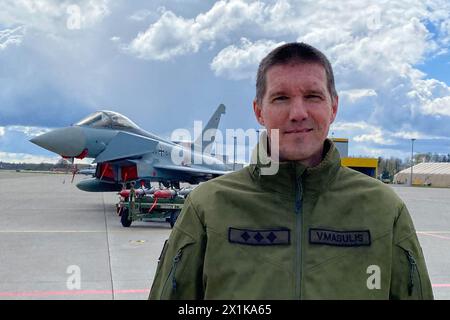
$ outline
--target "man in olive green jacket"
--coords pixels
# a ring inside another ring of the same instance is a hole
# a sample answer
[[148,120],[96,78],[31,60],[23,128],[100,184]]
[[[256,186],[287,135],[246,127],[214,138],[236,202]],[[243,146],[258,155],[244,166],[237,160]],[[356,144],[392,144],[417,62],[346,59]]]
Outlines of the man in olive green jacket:
[[263,59],[258,70],[256,97],[253,107],[258,122],[267,128],[254,152],[251,165],[239,171],[209,181],[197,187],[189,196],[168,241],[163,247],[149,299],[433,299],[433,294],[422,251],[410,216],[404,204],[389,187],[374,179],[350,169],[341,166],[339,154],[332,141],[326,138],[330,125],[336,117],[338,102],[331,65],[320,51],[303,43],[291,43],[276,48]]

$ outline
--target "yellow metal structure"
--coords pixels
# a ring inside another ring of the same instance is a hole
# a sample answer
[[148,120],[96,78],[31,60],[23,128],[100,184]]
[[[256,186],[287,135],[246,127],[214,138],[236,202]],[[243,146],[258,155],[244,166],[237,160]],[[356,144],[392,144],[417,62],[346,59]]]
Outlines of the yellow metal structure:
[[341,158],[341,163],[342,165],[353,169],[367,174],[372,177],[376,178],[378,174],[377,170],[378,166],[378,159],[376,158],[361,158],[343,157],[345,158]]
[[345,166],[370,176],[376,178],[378,174],[377,170],[378,170],[378,158],[360,158],[348,157],[348,138],[334,138],[333,136],[332,140],[335,144],[340,154],[341,158],[341,162],[342,166]]
[[336,142],[348,143],[348,139],[344,138],[332,138],[333,141]]

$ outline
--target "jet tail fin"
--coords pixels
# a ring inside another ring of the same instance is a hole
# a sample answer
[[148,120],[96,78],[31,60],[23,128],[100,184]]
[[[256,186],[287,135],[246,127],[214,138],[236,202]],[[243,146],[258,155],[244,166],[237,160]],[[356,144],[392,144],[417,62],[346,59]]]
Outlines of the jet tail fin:
[[[218,127],[221,117],[221,115],[226,113],[225,112],[226,108],[224,104],[220,104],[214,113],[209,120],[207,124],[203,130],[200,136],[195,140],[194,145],[200,146],[201,144],[202,153],[207,146],[207,145],[215,140],[216,131]],[[209,139],[204,140],[205,137]]]

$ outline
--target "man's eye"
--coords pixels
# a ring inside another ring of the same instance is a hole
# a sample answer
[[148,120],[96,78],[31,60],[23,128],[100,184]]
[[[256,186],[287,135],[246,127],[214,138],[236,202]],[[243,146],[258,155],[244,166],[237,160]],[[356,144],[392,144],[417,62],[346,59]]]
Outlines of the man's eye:
[[287,100],[289,98],[286,96],[277,96],[276,98],[275,96],[272,100],[272,102],[278,102]]
[[317,95],[308,95],[307,94],[306,99],[311,100],[323,100],[321,96]]

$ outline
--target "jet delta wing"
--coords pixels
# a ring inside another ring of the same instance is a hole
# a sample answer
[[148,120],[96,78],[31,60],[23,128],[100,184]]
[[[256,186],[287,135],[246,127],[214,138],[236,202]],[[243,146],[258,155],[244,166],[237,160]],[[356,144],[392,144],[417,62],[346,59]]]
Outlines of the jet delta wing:
[[[53,130],[30,140],[32,142],[46,149],[56,153],[66,158],[93,158],[97,166],[94,178],[81,181],[76,185],[79,189],[92,192],[119,191],[124,184],[134,181],[154,181],[161,182],[165,185],[177,185],[181,182],[188,182],[194,184],[222,175],[229,172],[229,167],[219,159],[203,154],[204,144],[214,141],[215,134],[222,114],[225,113],[225,106],[221,104],[208,122],[201,135],[190,148],[175,143],[159,137],[140,128],[128,118],[118,113],[110,111],[99,111],[89,116],[70,127]],[[198,154],[193,150],[203,150]]]

